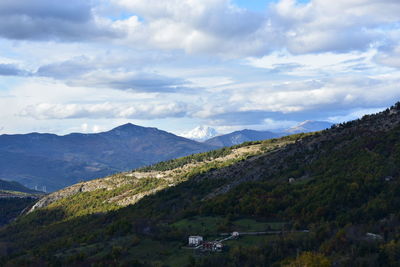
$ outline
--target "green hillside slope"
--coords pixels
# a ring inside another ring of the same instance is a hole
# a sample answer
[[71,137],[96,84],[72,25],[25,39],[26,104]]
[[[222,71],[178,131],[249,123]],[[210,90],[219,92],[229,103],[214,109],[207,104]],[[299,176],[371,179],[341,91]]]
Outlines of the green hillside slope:
[[[359,266],[399,266],[400,186],[400,103],[384,112],[313,134],[292,136],[249,144],[210,154],[204,154],[156,165],[152,167],[73,186],[44,198],[32,212],[0,231],[0,252],[3,256],[0,263],[12,265],[31,264],[77,265],[178,266],[284,266]],[[219,239],[220,234],[232,232],[265,232],[261,235],[244,235],[225,242],[225,251],[218,253],[196,253],[192,250],[184,249],[189,235],[201,235],[207,240]]]

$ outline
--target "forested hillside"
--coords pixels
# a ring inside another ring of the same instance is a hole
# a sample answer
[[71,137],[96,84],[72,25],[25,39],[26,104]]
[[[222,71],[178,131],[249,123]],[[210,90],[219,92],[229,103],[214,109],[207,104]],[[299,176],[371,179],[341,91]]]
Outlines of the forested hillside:
[[[142,169],[75,186],[53,194],[44,199],[38,207],[0,232],[0,252],[3,256],[0,263],[12,265],[30,264],[79,265],[101,264],[105,265],[168,266],[394,266],[400,265],[400,227],[400,107],[398,103],[382,113],[366,116],[358,120],[334,126],[329,130],[246,144],[238,147],[167,162]],[[269,233],[261,235],[246,235],[227,241],[223,252],[199,254],[184,248],[189,235],[200,235],[209,240],[216,240],[220,234],[234,231]]]

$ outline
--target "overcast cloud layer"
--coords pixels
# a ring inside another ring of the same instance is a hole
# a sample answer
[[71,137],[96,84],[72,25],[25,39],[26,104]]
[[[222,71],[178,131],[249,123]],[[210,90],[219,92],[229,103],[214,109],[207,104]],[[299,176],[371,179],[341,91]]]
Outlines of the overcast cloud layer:
[[0,4],[0,122],[0,133],[22,133],[34,131],[64,133],[75,131],[88,132],[106,130],[126,122],[156,127],[177,133],[182,133],[200,124],[215,127],[220,133],[249,127],[261,130],[285,128],[304,120],[324,120],[336,122],[353,119],[367,113],[376,112],[400,100],[400,2],[396,0],[275,0],[257,1],[260,8],[239,5],[233,0],[97,0],[87,1],[75,0],[65,1],[43,0],[2,0]]

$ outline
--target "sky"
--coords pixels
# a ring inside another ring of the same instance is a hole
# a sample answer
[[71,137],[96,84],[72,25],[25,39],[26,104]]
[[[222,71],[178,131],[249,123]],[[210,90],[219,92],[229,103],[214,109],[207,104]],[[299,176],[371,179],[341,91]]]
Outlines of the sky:
[[337,123],[357,118],[365,114],[378,112],[400,100],[400,1],[396,0],[206,0],[71,0],[67,1],[45,0],[0,0],[0,134],[47,132],[59,134],[105,131],[128,122],[147,127],[154,127],[179,134],[201,125],[211,126],[221,133],[242,129],[270,130],[286,128],[305,120],[321,120]]

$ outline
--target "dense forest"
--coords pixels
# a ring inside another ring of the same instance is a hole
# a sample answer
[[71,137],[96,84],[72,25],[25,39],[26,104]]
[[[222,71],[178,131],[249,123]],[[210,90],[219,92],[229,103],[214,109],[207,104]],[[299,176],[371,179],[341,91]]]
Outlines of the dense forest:
[[[167,183],[162,190],[146,195],[133,205],[104,208],[104,189],[90,192],[82,192],[57,201],[46,207],[27,214],[0,231],[0,265],[17,266],[31,265],[134,266],[400,266],[400,125],[400,102],[386,111],[354,121],[337,125],[328,130],[311,134],[293,136],[246,144],[241,147],[260,145],[260,151],[224,164],[212,164],[216,157],[227,157],[231,148],[158,164],[141,170],[145,172],[158,171],[178,172],[174,169],[199,161],[205,161],[207,165],[196,167],[185,173],[185,179],[177,179],[172,186]],[[209,240],[215,240],[223,233],[228,233],[233,231],[246,232],[264,231],[272,234],[242,236],[226,242],[222,253],[200,253],[185,248],[189,235],[200,235]],[[143,180],[141,187],[150,190],[166,182],[154,177],[149,180]],[[99,209],[88,210],[87,204]]]

